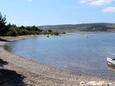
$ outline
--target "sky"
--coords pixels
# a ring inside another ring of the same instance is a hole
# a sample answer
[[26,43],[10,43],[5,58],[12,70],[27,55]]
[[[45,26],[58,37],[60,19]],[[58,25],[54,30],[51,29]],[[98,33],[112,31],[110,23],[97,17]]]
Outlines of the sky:
[[5,14],[7,19],[7,23],[9,23],[19,25],[38,25],[36,26],[45,25],[50,25],[67,24],[71,24],[88,23],[114,23],[115,21],[115,0],[0,0],[0,11],[4,16]]

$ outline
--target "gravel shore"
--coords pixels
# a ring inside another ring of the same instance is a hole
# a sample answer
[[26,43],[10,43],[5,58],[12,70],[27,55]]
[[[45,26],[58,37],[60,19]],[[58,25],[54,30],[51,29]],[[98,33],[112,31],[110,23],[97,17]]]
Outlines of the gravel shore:
[[[30,59],[26,59],[26,58],[15,55],[5,50],[3,46],[7,43],[9,42],[0,41],[0,59],[1,59],[8,62],[8,64],[4,66],[5,71],[6,69],[8,70],[15,71],[16,73],[21,75],[24,76],[23,80],[21,81],[25,84],[24,85],[20,85],[20,83],[15,82],[14,85],[2,85],[5,86],[92,86],[90,85],[84,85],[82,84],[89,83],[89,81],[93,81],[97,82],[102,81],[106,83],[111,83],[111,85],[109,86],[115,86],[115,81],[104,80],[104,79],[99,78],[86,75],[77,73],[75,74],[61,70],[58,69],[44,64],[40,64]],[[0,37],[2,38],[9,41],[14,41],[27,38],[32,37],[30,36],[23,36],[19,37]],[[105,86],[107,85],[103,85],[101,86]],[[93,85],[96,86],[98,85]]]

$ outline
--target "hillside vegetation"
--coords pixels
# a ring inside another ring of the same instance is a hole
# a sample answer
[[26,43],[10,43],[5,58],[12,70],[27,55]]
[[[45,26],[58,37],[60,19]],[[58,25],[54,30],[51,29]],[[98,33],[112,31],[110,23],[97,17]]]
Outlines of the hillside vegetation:
[[45,34],[58,35],[60,34],[57,32],[52,32],[54,31],[47,29],[49,30],[44,30],[40,29],[36,26],[17,26],[13,24],[7,24],[6,20],[6,16],[3,16],[0,12],[0,36],[14,36],[27,35],[34,35]]
[[87,24],[80,24],[70,25],[72,24],[66,25],[53,25],[39,26],[40,29],[45,30],[50,29],[54,31],[63,32],[61,31],[65,32],[69,32],[82,31],[89,31],[87,32],[92,31],[92,32],[95,31],[115,31],[115,24],[113,23],[91,23]]

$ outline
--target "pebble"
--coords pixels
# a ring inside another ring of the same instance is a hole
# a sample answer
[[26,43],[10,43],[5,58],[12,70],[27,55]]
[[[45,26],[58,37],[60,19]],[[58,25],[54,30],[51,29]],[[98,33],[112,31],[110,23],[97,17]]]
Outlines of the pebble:
[[110,83],[108,83],[104,81],[91,81],[87,82],[81,81],[79,85],[80,86],[114,86]]

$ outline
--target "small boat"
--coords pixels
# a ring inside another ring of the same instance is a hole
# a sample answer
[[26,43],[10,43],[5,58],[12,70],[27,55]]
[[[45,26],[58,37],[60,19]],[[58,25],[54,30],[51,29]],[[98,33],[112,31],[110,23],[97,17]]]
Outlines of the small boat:
[[108,65],[115,66],[115,59],[114,59],[107,57],[107,59]]

